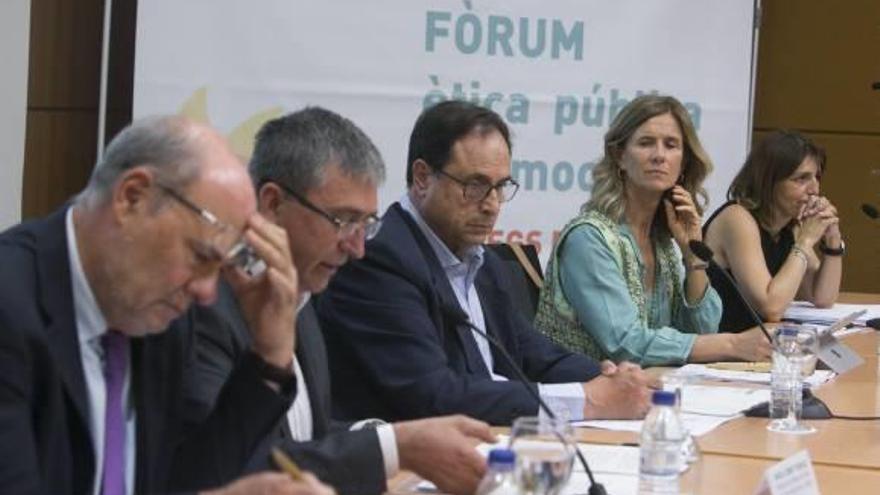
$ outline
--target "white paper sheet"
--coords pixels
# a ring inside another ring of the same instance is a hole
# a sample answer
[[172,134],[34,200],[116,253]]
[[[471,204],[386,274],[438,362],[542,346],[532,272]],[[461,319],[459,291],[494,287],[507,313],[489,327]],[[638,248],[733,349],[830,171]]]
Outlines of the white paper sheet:
[[[681,418],[685,428],[695,436],[700,436],[716,428],[726,422],[741,416],[741,414],[736,414],[728,416],[709,416],[701,414],[686,413],[682,413]],[[638,433],[642,430],[643,420],[588,420],[572,423],[578,427],[586,427],[618,431],[625,431]]]
[[[681,418],[685,428],[695,436],[700,436],[716,428],[726,422],[741,416],[741,412],[755,405],[769,400],[770,392],[766,389],[754,389],[701,385],[684,385],[682,392],[682,411]],[[618,431],[641,432],[643,420],[592,420],[573,423],[575,426],[605,429]]]
[[682,393],[682,412],[705,415],[729,416],[737,414],[750,408],[755,405],[770,400],[770,390],[762,388],[740,388],[704,385],[684,385]]
[[[615,495],[636,495],[638,492],[638,474],[618,474],[604,473],[598,474],[594,472],[594,476],[599,484],[600,482],[605,488],[607,493]],[[588,492],[589,482],[586,472],[582,471],[573,471],[566,486],[560,491],[561,495],[582,495]],[[420,493],[440,493],[432,483],[423,480],[416,487],[416,491]]]
[[[681,374],[687,377],[729,382],[740,382],[764,384],[770,385],[770,373],[713,369],[701,364],[687,364],[676,371]],[[835,376],[834,372],[826,370],[817,370],[804,380],[811,388],[816,388],[823,384]]]

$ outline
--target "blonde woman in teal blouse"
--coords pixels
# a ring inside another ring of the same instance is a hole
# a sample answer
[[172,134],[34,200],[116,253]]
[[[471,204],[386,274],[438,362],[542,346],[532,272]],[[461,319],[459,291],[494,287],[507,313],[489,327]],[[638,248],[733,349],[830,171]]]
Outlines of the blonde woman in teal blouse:
[[551,256],[535,324],[560,344],[598,359],[627,360],[647,365],[674,364],[736,359],[765,360],[771,351],[758,328],[738,334],[717,334],[722,308],[720,298],[708,281],[705,265],[688,250],[689,240],[702,240],[701,217],[707,198],[702,183],[712,168],[711,161],[702,147],[686,110],[674,97],[647,95],[632,100],[615,118],[605,136],[605,157],[594,167],[592,197],[582,208],[581,213],[565,226]]

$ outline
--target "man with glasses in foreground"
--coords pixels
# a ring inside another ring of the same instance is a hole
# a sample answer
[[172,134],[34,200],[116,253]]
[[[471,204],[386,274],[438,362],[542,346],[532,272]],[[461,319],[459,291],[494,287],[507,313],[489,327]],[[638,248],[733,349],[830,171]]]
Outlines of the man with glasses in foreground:
[[[0,460],[0,493],[29,493],[119,495],[212,488],[229,481],[244,468],[251,452],[287,409],[296,392],[289,350],[293,344],[297,280],[283,231],[256,213],[256,201],[247,171],[223,137],[211,129],[179,117],[158,117],[136,121],[113,139],[83,192],[70,204],[42,220],[22,224],[0,234],[0,271],[5,282],[0,290]],[[185,423],[182,385],[194,336],[179,324],[198,318],[216,329],[223,325],[196,307],[214,302],[220,270],[226,274],[246,316],[254,344],[232,372],[215,407],[198,426]],[[280,473],[267,473],[236,482],[214,493],[330,493],[312,477],[299,483]],[[251,277],[229,263],[245,242],[267,265],[263,275]]]
[[[350,121],[330,111],[313,106],[265,123],[257,135],[249,170],[257,190],[259,213],[285,230],[299,279],[296,345],[286,348],[294,356],[293,367],[297,380],[297,398],[276,431],[268,435],[250,467],[257,470],[266,468],[271,447],[279,447],[298,463],[346,495],[377,494],[387,491],[387,480],[401,468],[416,472],[448,493],[473,494],[486,464],[473,447],[481,441],[493,441],[488,424],[460,416],[434,418],[390,424],[341,423],[331,420],[330,377],[323,338],[309,297],[324,290],[334,273],[349,261],[363,257],[365,241],[378,234],[381,224],[376,215],[378,187],[384,179],[384,164],[378,151],[366,135]],[[196,420],[210,410],[232,368],[252,343],[233,293],[221,284],[219,301],[213,308],[218,317],[233,324],[222,332],[207,326],[196,327],[199,368],[188,388]]]
[[510,425],[515,417],[538,415],[538,404],[488,342],[453,316],[463,311],[473,325],[494,335],[508,351],[556,413],[569,419],[642,417],[649,406],[646,375],[634,364],[598,364],[585,356],[569,352],[546,339],[521,314],[506,291],[507,279],[501,260],[481,246],[494,227],[502,203],[511,200],[519,187],[510,175],[510,144],[508,127],[495,112],[466,102],[446,101],[424,111],[415,124],[410,139],[407,173],[408,192],[384,213],[382,231],[367,245],[365,257],[342,267],[318,302],[318,314],[325,333],[333,378],[334,413],[343,418],[374,416],[391,421],[458,412],[499,425]]

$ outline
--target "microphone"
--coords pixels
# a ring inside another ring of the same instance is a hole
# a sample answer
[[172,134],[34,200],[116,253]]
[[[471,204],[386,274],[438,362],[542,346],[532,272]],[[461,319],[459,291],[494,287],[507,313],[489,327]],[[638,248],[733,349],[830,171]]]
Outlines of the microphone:
[[880,216],[880,212],[878,212],[877,208],[872,205],[867,203],[862,203],[861,208],[862,212],[871,219],[876,221]]
[[701,260],[707,263],[723,274],[726,279],[731,283],[740,301],[745,305],[754,321],[755,321],[769,342],[772,344],[773,340],[763,323],[762,319],[757,312],[744,296],[738,284],[727,271],[719,266],[714,260],[714,252],[704,243],[697,240],[690,240],[688,245],[692,253],[696,255]]
[[[489,334],[475,326],[464,311],[458,307],[447,305],[441,305],[441,311],[445,319],[451,320],[457,325],[464,325],[484,338],[498,351],[513,371],[517,378],[532,397],[536,399],[542,411],[553,420],[557,417],[535,390],[529,386],[529,379],[515,361],[502,344]],[[588,495],[608,495],[602,484],[597,483],[587,462],[577,445],[575,440],[574,448],[577,458],[587,474],[590,484]],[[561,436],[557,431],[556,436],[565,443]]]

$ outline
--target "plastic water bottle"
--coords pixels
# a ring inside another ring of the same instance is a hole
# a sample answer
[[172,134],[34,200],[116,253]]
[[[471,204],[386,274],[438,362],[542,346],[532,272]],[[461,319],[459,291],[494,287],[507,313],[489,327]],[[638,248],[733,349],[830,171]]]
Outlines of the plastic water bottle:
[[770,415],[771,420],[770,429],[775,430],[786,430],[795,426],[802,407],[802,368],[804,357],[798,339],[798,329],[794,327],[781,327],[776,334],[772,358]]
[[664,391],[654,391],[652,399],[653,406],[644,422],[641,433],[640,446],[639,495],[679,494],[679,476],[682,465],[682,443],[686,435],[680,418],[675,408],[676,398],[674,392]]
[[478,495],[518,495],[520,491],[515,477],[516,457],[515,453],[511,449],[498,448],[490,451],[488,461],[488,470],[478,486],[476,493]]

